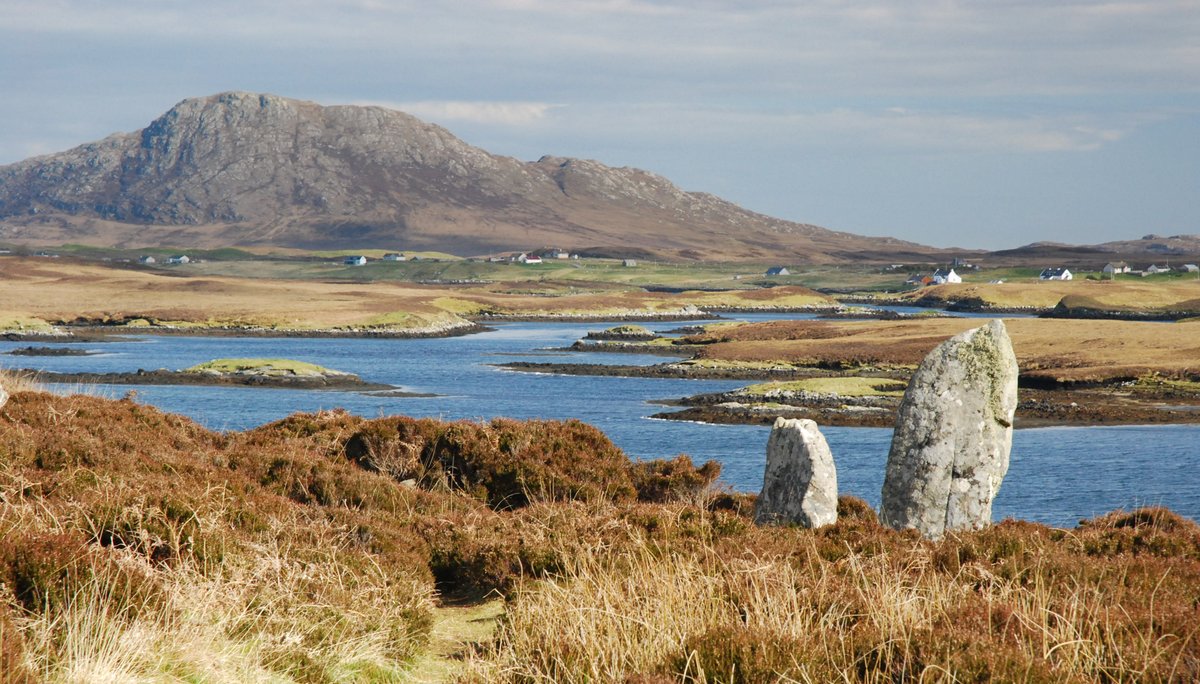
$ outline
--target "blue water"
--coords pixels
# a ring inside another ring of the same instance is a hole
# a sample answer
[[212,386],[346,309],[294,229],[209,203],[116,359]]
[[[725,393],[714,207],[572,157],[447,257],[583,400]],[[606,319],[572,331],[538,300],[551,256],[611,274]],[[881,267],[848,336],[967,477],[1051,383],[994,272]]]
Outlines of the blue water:
[[[738,491],[757,491],[761,485],[768,428],[759,426],[719,426],[649,419],[651,414],[668,409],[647,401],[732,389],[746,382],[571,376],[510,372],[488,365],[510,361],[551,361],[650,365],[667,360],[660,356],[552,351],[613,323],[504,323],[491,332],[454,338],[419,340],[183,337],[136,337],[126,341],[74,345],[102,353],[80,357],[0,357],[0,366],[75,372],[108,372],[163,368],[177,369],[221,357],[281,357],[313,362],[412,391],[439,395],[426,398],[383,397],[356,393],[243,388],[97,386],[86,390],[115,398],[133,389],[139,401],[190,417],[215,430],[241,430],[298,412],[341,407],[367,417],[395,414],[478,420],[495,417],[581,419],[602,429],[634,458],[659,458],[685,453],[700,461],[715,459],[723,464],[722,483]],[[1011,467],[995,506],[995,518],[1014,517],[1065,526],[1114,509],[1161,503],[1193,519],[1200,519],[1200,426],[1037,428],[1015,432]],[[823,427],[837,462],[840,489],[877,505],[891,432],[887,429]],[[736,316],[742,320],[803,318],[807,315],[752,314]],[[0,342],[0,354],[28,343]],[[680,324],[660,323],[648,327],[665,331]]]

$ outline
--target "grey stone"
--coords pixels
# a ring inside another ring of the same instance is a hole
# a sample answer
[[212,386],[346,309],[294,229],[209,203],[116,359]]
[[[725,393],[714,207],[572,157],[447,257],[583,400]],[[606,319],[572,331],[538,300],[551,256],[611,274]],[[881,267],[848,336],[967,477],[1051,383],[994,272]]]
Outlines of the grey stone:
[[767,461],[762,491],[756,503],[755,520],[757,524],[781,524],[794,523],[805,527],[814,528],[836,523],[837,517],[837,481],[835,464],[828,444],[813,420],[777,418],[767,445]]
[[0,386],[0,409],[7,403],[9,396],[8,394],[2,386]]
[[1012,437],[1012,423],[1017,401],[1017,362],[1003,322],[995,319],[985,326],[967,331],[942,343],[927,356],[912,377],[899,409],[882,492],[881,520],[895,529],[914,528],[927,538],[936,539],[948,531],[981,528],[991,523],[992,502],[1008,468]]

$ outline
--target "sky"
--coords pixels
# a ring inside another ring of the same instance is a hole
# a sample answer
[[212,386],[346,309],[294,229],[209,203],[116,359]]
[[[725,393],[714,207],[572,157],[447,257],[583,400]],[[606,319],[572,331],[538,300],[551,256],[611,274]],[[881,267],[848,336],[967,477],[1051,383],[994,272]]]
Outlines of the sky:
[[686,190],[710,192],[765,214],[859,234],[892,236],[934,246],[997,249],[1044,241],[1088,244],[1143,236],[1200,233],[1200,0],[1097,1],[1011,0],[456,0],[452,2],[386,0],[0,0],[0,164],[67,149],[114,133],[138,130],[182,99],[232,90],[262,92],[331,104],[375,104],[405,110],[491,152],[531,161],[545,154],[586,158],[658,172]]

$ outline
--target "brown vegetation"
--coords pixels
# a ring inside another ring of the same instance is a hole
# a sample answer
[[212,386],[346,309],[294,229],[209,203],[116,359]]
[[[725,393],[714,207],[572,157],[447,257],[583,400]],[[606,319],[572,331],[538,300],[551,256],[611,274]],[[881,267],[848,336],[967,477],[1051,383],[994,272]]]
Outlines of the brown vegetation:
[[[513,284],[451,288],[390,282],[349,283],[221,277],[195,278],[160,272],[111,268],[66,260],[26,260],[0,257],[0,273],[6,284],[0,295],[0,329],[51,324],[118,325],[135,332],[149,325],[195,326],[200,332],[204,327],[261,328],[304,331],[339,329],[367,330],[424,328],[468,324],[464,317],[513,316],[612,316],[670,314],[715,299],[711,293],[650,293],[634,288],[582,293],[571,287],[530,294],[510,293]],[[830,306],[836,302],[803,287],[776,288],[772,297],[786,305]],[[726,306],[765,304],[762,292],[724,293],[718,299]]]
[[923,305],[942,306],[959,303],[994,309],[1026,309],[1051,310],[1063,299],[1088,302],[1097,310],[1160,312],[1200,310],[1200,281],[1192,280],[1163,281],[1135,279],[1122,279],[1115,281],[1102,280],[1042,281],[1013,281],[1000,284],[974,283],[959,283],[922,288],[901,294],[894,299],[899,303],[919,302]]
[[[1186,322],[1171,324],[1121,321],[1061,320],[1018,318],[1005,320],[1024,378],[1041,378],[1068,383],[1124,381],[1155,373],[1178,378],[1200,377],[1200,348],[1196,341],[1196,323]],[[935,318],[898,321],[783,321],[718,327],[707,333],[686,338],[689,343],[705,345],[697,357],[702,359],[741,362],[779,361],[801,365],[848,368],[867,366],[887,368],[914,368],[934,346],[949,337],[980,324],[979,319],[957,318]]]
[[1034,681],[1187,681],[1200,674],[1200,527],[1163,509],[1147,509],[1097,518],[1069,532],[1015,521],[934,543],[884,529],[864,502],[844,497],[839,524],[819,531],[753,526],[748,496],[713,493],[714,463],[698,468],[686,458],[633,464],[598,431],[577,422],[448,423],[404,418],[366,420],[338,411],[297,415],[242,433],[219,434],[134,402],[19,391],[0,412],[0,659],[5,681],[72,680],[397,681],[427,644],[438,595],[471,598],[501,592],[507,611],[494,643],[469,658],[467,681]]

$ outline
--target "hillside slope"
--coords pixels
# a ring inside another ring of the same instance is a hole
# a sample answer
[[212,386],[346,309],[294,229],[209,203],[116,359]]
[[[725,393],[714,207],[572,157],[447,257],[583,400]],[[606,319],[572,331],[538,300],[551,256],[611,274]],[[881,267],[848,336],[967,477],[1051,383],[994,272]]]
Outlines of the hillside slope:
[[592,248],[618,255],[737,259],[783,258],[819,262],[858,256],[899,257],[933,252],[928,248],[890,238],[868,238],[755,214],[709,194],[684,192],[660,176],[634,168],[613,168],[594,161],[546,156],[532,163],[495,155],[461,141],[445,130],[400,112],[377,107],[327,106],[269,95],[233,92],[182,101],[141,131],[119,134],[66,151],[0,167],[0,239],[48,244],[74,242],[104,245],[265,245],[310,248],[363,248],[430,249],[465,254],[555,246],[576,251]]

